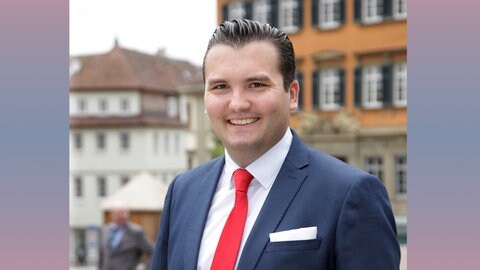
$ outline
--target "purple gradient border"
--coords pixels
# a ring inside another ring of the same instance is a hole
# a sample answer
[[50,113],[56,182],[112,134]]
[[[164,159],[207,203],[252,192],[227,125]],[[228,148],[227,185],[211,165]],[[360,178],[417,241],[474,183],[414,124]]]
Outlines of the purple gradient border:
[[43,1],[0,1],[0,196],[0,235],[0,269],[68,269],[69,254],[68,233],[68,104],[68,1],[53,0]]
[[408,164],[408,180],[408,270],[436,269],[480,269],[480,176],[480,142],[480,90],[479,84],[480,74],[479,64],[480,60],[480,37],[478,28],[480,24],[480,1],[457,0],[459,1],[408,1],[408,56],[409,90]]

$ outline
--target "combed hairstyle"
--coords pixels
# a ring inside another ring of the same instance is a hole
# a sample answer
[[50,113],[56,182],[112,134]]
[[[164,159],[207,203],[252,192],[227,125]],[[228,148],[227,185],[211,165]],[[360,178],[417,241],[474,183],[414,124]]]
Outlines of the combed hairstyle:
[[295,56],[293,46],[290,40],[286,34],[278,29],[267,24],[263,24],[259,22],[245,19],[235,19],[231,21],[225,21],[217,27],[209,41],[207,49],[204,56],[202,69],[204,82],[205,80],[205,62],[207,54],[212,47],[217,44],[224,44],[234,48],[238,48],[254,41],[265,41],[269,42],[276,47],[279,57],[279,70],[282,76],[285,91],[288,91],[290,84],[293,82],[295,74]]

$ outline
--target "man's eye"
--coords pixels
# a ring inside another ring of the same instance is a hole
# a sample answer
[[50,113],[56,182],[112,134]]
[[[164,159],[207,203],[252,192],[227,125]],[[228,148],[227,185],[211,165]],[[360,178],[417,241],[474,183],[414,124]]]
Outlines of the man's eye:
[[248,86],[251,88],[257,88],[265,86],[264,84],[256,82],[252,83]]
[[216,85],[213,87],[211,88],[214,89],[225,89],[228,87],[224,84],[219,84],[221,85]]

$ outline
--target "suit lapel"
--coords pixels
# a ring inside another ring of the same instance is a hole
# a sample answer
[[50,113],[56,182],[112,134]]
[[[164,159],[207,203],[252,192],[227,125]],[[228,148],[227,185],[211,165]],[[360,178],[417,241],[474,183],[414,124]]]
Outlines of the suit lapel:
[[301,143],[296,134],[292,130],[293,138],[291,148],[277,177],[257,218],[244,247],[237,269],[254,269],[269,240],[269,233],[274,232],[279,224],[304,181],[307,175],[306,170],[301,170],[308,165],[308,149]]
[[190,224],[186,233],[185,242],[186,240],[184,257],[185,269],[196,269],[199,251],[204,228],[207,218],[209,210],[217,185],[217,184],[222,172],[224,164],[224,159],[223,157],[216,160],[209,172],[204,175],[201,175],[191,183],[195,186],[195,190],[202,191],[194,195],[195,197],[192,205],[191,214],[189,220],[189,224]]

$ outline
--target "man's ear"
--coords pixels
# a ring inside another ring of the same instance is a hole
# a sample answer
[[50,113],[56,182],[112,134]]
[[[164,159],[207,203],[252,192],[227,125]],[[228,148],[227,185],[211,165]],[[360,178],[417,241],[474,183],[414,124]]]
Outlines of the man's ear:
[[290,103],[289,106],[290,112],[295,112],[298,108],[298,101],[300,88],[299,84],[297,80],[294,80],[291,84],[288,90],[289,95],[289,99]]

